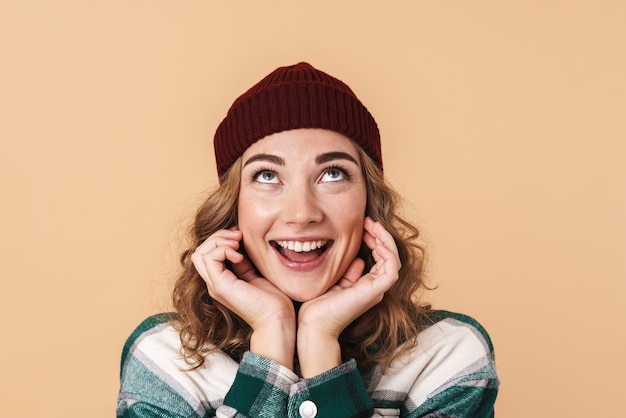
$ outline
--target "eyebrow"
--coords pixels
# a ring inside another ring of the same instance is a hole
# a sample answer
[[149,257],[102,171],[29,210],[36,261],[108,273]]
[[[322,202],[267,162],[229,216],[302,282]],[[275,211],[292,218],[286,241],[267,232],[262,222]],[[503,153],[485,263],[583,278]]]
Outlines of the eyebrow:
[[320,164],[328,162],[339,159],[347,160],[352,162],[358,166],[359,165],[356,159],[349,154],[344,152],[331,152],[327,153],[321,154],[316,157],[316,164]]
[[270,154],[256,154],[252,156],[244,163],[244,167],[253,162],[258,161],[264,161],[272,163],[283,166],[285,165],[285,163],[284,159],[278,156]]
[[[358,166],[359,165],[356,159],[349,154],[348,153],[336,151],[322,154],[316,156],[315,160],[317,164],[321,164],[340,159],[347,160],[352,162]],[[284,159],[278,156],[270,154],[255,154],[248,159],[244,164],[244,167],[254,162],[259,161],[264,161],[272,163],[283,166],[286,164]]]

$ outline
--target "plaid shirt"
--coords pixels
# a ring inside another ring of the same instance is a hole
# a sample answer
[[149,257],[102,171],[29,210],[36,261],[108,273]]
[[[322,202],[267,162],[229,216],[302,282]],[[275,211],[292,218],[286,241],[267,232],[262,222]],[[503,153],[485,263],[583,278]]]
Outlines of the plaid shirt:
[[275,417],[384,417],[487,418],[495,416],[493,409],[499,383],[496,373],[492,344],[485,330],[471,317],[437,310],[433,315],[434,323],[420,333],[417,347],[408,354],[396,360],[385,375],[377,365],[364,374],[360,374],[353,359],[316,377],[303,379],[287,368],[266,358],[247,352],[239,364],[222,352],[211,353],[201,367],[191,370],[182,358],[179,335],[169,322],[175,320],[174,314],[161,314],[148,318],[130,336],[123,350],[120,389],[117,408],[117,417]]

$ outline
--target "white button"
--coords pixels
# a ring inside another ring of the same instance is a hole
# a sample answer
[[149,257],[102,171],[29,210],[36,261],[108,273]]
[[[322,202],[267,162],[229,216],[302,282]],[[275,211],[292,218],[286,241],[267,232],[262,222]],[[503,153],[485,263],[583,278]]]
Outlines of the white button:
[[300,405],[299,410],[300,416],[304,418],[312,418],[316,416],[317,414],[317,407],[315,403],[309,400],[306,400]]

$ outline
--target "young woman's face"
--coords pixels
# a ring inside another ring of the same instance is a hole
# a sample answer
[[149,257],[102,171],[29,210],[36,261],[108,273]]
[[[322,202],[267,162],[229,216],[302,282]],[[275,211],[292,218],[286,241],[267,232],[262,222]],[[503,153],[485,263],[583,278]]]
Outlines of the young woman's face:
[[355,257],[361,245],[366,205],[366,186],[357,149],[350,139],[333,131],[318,129],[298,129],[272,134],[256,142],[245,151],[242,157],[241,187],[238,204],[238,225],[243,234],[243,242],[246,253],[262,275],[293,300],[304,302],[322,294],[338,281]]

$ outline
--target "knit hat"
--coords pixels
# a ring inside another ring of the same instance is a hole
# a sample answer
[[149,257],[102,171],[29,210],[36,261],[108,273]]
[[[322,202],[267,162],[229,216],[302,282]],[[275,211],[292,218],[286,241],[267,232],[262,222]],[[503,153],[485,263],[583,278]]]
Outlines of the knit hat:
[[292,129],[307,128],[320,128],[335,131],[344,135],[357,143],[382,169],[380,134],[374,118],[345,83],[303,62],[292,66],[279,67],[235,100],[225,118],[217,128],[214,139],[214,148],[218,174],[220,180],[237,158],[241,156],[249,146],[268,135]]

